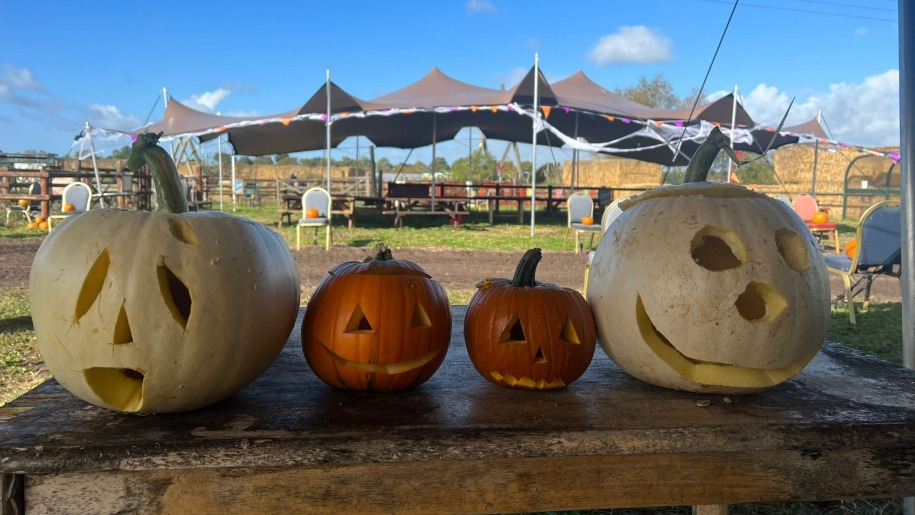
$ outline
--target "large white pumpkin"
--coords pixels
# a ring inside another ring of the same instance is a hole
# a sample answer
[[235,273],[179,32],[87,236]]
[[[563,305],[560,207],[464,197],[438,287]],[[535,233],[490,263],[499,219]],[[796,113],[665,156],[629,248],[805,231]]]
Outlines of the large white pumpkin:
[[591,267],[587,296],[595,317],[600,345],[623,370],[635,377],[655,385],[698,392],[751,393],[776,385],[798,374],[820,349],[830,322],[830,290],[825,264],[814,237],[800,218],[787,204],[740,186],[697,182],[676,186],[661,187],[621,203],[623,213],[612,224],[598,246]]
[[141,413],[190,411],[227,398],[257,378],[279,355],[294,325],[299,307],[300,281],[295,262],[285,242],[276,233],[259,223],[222,213],[189,213],[179,187],[173,161],[158,145],[157,135],[148,135],[133,145],[138,157],[146,159],[157,182],[160,208],[172,212],[146,212],[109,209],[93,210],[65,219],[45,238],[34,259],[30,276],[31,311],[39,350],[51,374],[70,392],[89,403],[124,412]]

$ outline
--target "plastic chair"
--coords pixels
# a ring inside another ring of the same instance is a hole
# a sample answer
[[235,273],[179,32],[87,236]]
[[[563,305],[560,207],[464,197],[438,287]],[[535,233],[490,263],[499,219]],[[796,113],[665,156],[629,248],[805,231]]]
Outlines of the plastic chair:
[[814,215],[820,210],[814,197],[807,194],[803,194],[796,196],[793,202],[793,208],[806,224],[811,231],[818,239],[824,235],[827,237],[831,234],[833,239],[835,253],[840,253],[840,250],[837,225],[835,222],[827,222],[819,223],[813,222]]
[[[315,227],[314,244],[317,244],[318,236],[318,230],[323,226],[326,230],[325,247],[328,251],[332,244],[331,226],[330,222],[331,208],[331,197],[326,189],[319,187],[313,187],[305,191],[302,197],[302,218],[299,219],[296,230],[297,242],[297,249],[301,249],[301,232],[303,227]],[[318,217],[310,218],[307,216],[309,209],[317,209]]]
[[[585,233],[590,233],[589,250],[593,244],[595,234],[599,233],[601,229],[600,225],[594,224],[583,224],[582,219],[586,216],[593,217],[594,203],[589,194],[582,192],[573,193],[567,200],[568,216],[568,229],[574,233],[575,253],[581,253],[581,235]],[[565,243],[564,238],[563,247]]]
[[901,273],[901,208],[898,201],[888,200],[873,205],[864,212],[859,221],[856,234],[856,251],[852,257],[842,254],[825,256],[828,272],[842,276],[845,288],[844,293],[838,294],[835,300],[836,306],[844,300],[847,304],[851,323],[856,324],[854,296],[864,291],[862,313],[867,311],[872,282],[881,275],[899,278]]
[[63,211],[58,214],[53,214],[48,217],[48,230],[51,231],[55,220],[62,220],[72,215],[81,213],[89,210],[92,196],[92,190],[87,184],[80,182],[73,182],[65,187],[62,193],[61,205],[62,209],[69,204],[75,208],[71,211]]
[[[27,223],[32,222],[33,217],[37,217],[40,213],[41,208],[40,201],[35,201],[33,200],[25,207],[15,204],[9,205],[6,209],[6,225],[8,226],[11,213],[19,213],[23,215]],[[37,181],[30,183],[28,194],[31,195],[39,195],[41,192],[40,183]]]

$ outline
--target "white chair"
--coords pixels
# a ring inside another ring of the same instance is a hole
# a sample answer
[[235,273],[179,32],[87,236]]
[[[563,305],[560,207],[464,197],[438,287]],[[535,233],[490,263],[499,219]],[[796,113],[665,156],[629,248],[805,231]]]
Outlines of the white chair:
[[[25,207],[15,204],[9,205],[6,209],[6,224],[8,227],[11,213],[19,213],[23,215],[27,223],[32,222],[33,217],[37,217],[40,213],[41,206],[39,201],[29,201]],[[40,195],[41,192],[40,183],[37,181],[30,183],[28,195]]]
[[[594,202],[588,193],[580,192],[575,192],[567,199],[568,225],[569,228],[574,234],[575,253],[581,253],[581,234],[590,233],[589,250],[593,244],[594,235],[600,232],[601,226],[593,223],[593,216]],[[583,224],[582,221],[585,216],[592,218],[592,224]]]
[[[325,245],[326,250],[329,250],[332,244],[332,239],[330,219],[331,213],[331,197],[328,191],[320,187],[313,187],[305,191],[302,197],[302,216],[298,222],[296,232],[297,240],[297,249],[301,249],[301,232],[303,227],[315,227],[314,244],[317,244],[318,231],[321,227],[325,227],[326,232]],[[312,212],[317,214],[317,216],[309,217],[309,210],[317,210]]]
[[72,215],[82,213],[88,211],[91,204],[92,194],[92,190],[87,184],[80,182],[73,182],[65,187],[62,193],[61,205],[62,211],[69,205],[73,205],[73,210],[51,215],[48,218],[48,227],[49,233],[52,228],[55,220],[62,220]]

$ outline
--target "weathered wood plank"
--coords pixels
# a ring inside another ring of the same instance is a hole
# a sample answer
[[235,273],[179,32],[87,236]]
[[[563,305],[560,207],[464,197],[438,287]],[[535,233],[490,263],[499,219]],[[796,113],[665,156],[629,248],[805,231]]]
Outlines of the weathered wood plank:
[[[396,394],[363,394],[334,390],[316,378],[304,362],[297,326],[277,363],[254,384],[215,406],[185,414],[134,416],[115,413],[83,403],[51,380],[0,409],[0,473],[26,474],[26,499],[63,499],[54,493],[97,485],[101,502],[123,502],[123,492],[147,491],[150,504],[169,491],[178,499],[183,488],[198,493],[195,503],[220,502],[209,497],[233,492],[243,512],[252,499],[288,507],[295,503],[318,502],[303,496],[336,491],[337,499],[314,505],[314,512],[340,510],[345,501],[365,503],[366,511],[541,511],[550,509],[648,505],[729,504],[741,502],[902,496],[915,494],[915,373],[830,342],[797,378],[759,394],[737,397],[678,392],[648,385],[626,376],[599,349],[588,372],[566,390],[547,392],[517,391],[494,386],[478,375],[468,360],[462,337],[464,306],[454,307],[452,346],[440,370],[420,388]],[[486,487],[494,476],[507,497],[491,500]],[[529,484],[536,485],[540,500],[533,500]]]
[[23,476],[15,474],[0,474],[0,515],[21,515],[25,514],[24,501]]

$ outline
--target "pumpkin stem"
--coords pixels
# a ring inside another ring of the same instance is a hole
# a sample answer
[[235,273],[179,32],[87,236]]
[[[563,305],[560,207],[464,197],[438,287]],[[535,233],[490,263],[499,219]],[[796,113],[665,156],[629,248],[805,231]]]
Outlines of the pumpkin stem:
[[711,167],[720,150],[724,150],[730,158],[736,163],[740,163],[735,152],[730,146],[727,139],[717,126],[713,128],[708,137],[698,148],[694,154],[689,164],[685,173],[684,183],[693,182],[701,182],[706,181]]
[[373,255],[366,258],[363,262],[380,261],[393,261],[394,259],[391,250],[382,242],[373,247]]
[[189,211],[186,199],[182,191],[176,165],[169,154],[157,144],[163,132],[157,134],[149,133],[141,133],[133,143],[126,167],[132,172],[136,172],[142,165],[146,164],[152,176],[156,190],[157,207],[161,211],[172,213],[184,213]]
[[525,252],[517,265],[514,276],[510,284],[514,287],[536,287],[535,275],[537,266],[542,258],[542,253],[540,248],[534,248]]

